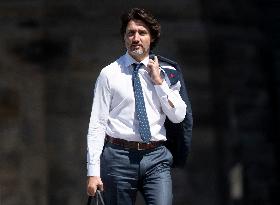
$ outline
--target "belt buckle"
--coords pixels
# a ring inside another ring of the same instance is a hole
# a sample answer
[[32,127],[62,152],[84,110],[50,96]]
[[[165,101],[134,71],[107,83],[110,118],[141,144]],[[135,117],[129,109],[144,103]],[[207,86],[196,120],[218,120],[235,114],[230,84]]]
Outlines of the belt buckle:
[[[148,148],[140,148],[141,143],[143,146],[144,143],[138,142],[137,145],[137,150],[141,151],[142,150],[146,150]],[[146,146],[147,145],[151,144],[149,141],[149,143],[145,143]]]
[[141,148],[140,147],[141,143],[139,141],[137,144],[137,150],[140,151],[145,149]]

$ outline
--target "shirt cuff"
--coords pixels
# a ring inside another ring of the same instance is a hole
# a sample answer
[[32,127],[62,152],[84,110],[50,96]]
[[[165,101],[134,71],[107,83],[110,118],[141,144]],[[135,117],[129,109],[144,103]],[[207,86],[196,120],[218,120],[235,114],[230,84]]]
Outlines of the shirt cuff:
[[156,89],[157,95],[161,98],[165,98],[167,99],[169,91],[170,93],[169,87],[166,81],[164,80],[161,85],[154,85],[155,87],[155,91]]
[[[171,91],[166,81],[162,81],[164,82],[160,85],[155,85],[155,89],[158,95],[162,102],[167,105],[169,109],[173,109],[178,107],[178,101],[175,95],[173,94],[172,93],[172,89]],[[168,101],[171,101],[173,105],[173,106],[170,105]]]
[[87,168],[87,176],[100,176],[100,166],[94,165],[88,165]]

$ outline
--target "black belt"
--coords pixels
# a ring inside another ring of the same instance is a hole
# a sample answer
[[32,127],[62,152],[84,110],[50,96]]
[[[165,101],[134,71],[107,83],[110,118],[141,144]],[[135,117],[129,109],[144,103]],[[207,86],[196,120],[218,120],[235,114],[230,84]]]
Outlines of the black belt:
[[139,142],[135,141],[129,141],[122,139],[118,138],[114,138],[108,135],[106,135],[105,140],[110,143],[116,145],[121,146],[127,149],[131,149],[142,150],[152,149],[160,146],[164,144],[164,141],[151,141],[148,143]]

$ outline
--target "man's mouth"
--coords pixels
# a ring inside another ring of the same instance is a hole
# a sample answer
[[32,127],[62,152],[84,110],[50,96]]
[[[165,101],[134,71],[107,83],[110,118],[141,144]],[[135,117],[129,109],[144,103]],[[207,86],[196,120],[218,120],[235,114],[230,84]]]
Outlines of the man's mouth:
[[143,50],[142,45],[137,44],[133,44],[130,46],[130,50],[132,54],[137,55],[142,55],[144,51],[143,52],[144,48]]
[[138,49],[141,48],[141,45],[132,45],[131,47],[134,49]]

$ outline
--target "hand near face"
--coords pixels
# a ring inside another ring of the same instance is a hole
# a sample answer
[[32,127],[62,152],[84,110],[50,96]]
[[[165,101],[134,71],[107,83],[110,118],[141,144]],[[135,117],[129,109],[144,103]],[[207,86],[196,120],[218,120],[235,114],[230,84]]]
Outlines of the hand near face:
[[153,59],[149,59],[148,67],[150,76],[152,80],[155,85],[161,85],[163,81],[163,79],[161,77],[161,71],[159,65],[159,64],[157,56],[155,56],[153,61]]

